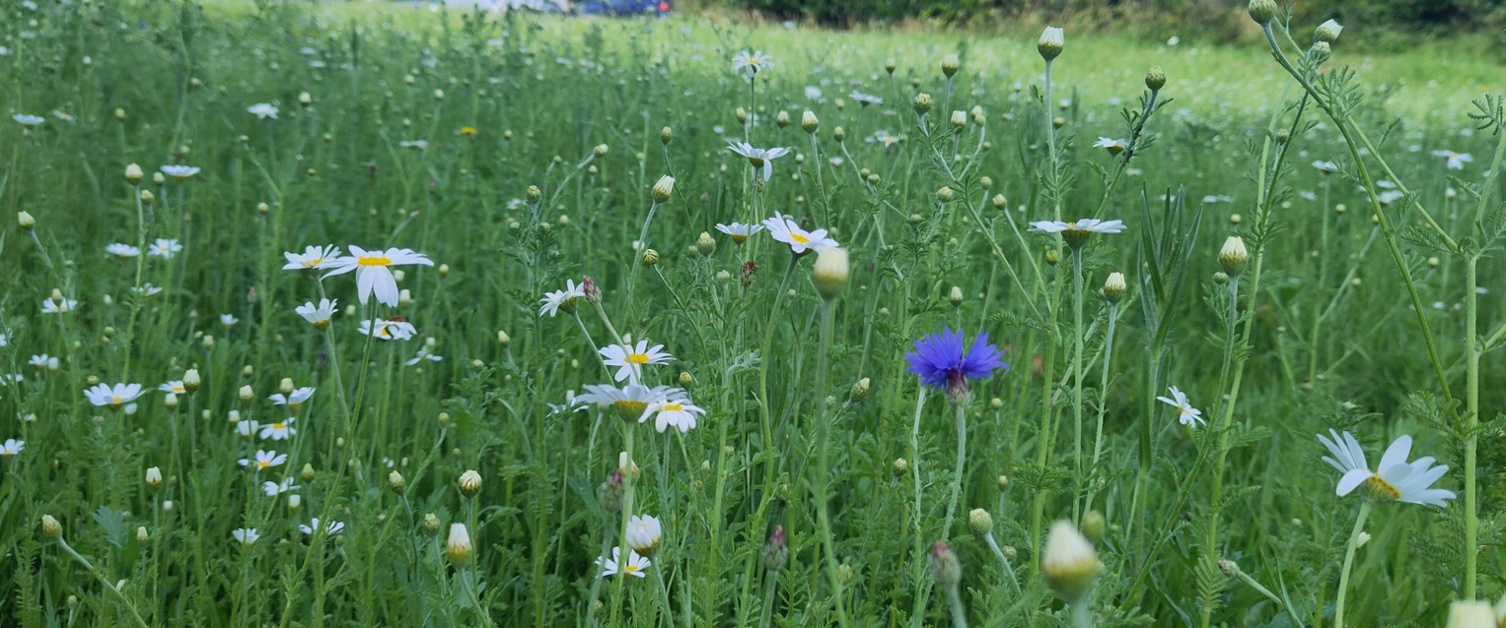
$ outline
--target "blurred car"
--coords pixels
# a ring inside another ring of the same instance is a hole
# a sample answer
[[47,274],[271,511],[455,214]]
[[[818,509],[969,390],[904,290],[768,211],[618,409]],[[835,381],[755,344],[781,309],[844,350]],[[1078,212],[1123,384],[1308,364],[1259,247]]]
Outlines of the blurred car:
[[612,15],[621,16],[644,15],[664,16],[668,14],[672,8],[669,0],[584,0],[575,4],[573,9],[575,13],[585,15]]

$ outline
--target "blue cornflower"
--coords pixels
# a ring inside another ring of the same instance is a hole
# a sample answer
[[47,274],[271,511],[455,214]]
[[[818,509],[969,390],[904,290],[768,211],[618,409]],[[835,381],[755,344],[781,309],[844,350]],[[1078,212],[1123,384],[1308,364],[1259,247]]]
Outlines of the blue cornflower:
[[968,380],[988,378],[997,369],[1007,369],[1008,365],[1003,361],[997,346],[989,343],[987,333],[981,331],[975,338],[970,348],[965,349],[963,333],[946,328],[941,333],[928,335],[923,339],[915,342],[916,351],[906,356],[910,363],[908,371],[919,375],[923,383],[939,392],[945,390],[953,404],[965,404],[969,398]]

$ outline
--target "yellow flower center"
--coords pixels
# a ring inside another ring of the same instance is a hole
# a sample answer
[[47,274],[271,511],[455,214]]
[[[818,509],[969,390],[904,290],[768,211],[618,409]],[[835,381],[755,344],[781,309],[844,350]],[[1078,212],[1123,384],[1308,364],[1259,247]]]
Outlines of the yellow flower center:
[[285,429],[285,424],[283,423],[275,423],[271,425],[274,430],[281,430]]
[[187,391],[184,386],[179,385],[171,387],[174,393],[183,393]]
[[649,362],[649,356],[645,353],[631,353],[626,356],[626,361],[631,364],[640,365],[645,364]]
[[795,232],[791,232],[790,235],[791,240],[799,244],[803,245],[809,243],[809,238],[804,235]]
[[258,470],[264,469],[270,466],[270,462],[258,460],[256,463]]
[[1393,501],[1398,500],[1401,496],[1400,491],[1395,487],[1381,478],[1377,475],[1373,474],[1362,483],[1361,487],[1366,497],[1377,502]]
[[393,261],[388,257],[380,255],[373,255],[369,256],[358,256],[357,265],[363,267],[390,266]]
[[641,417],[647,406],[647,402],[632,400],[622,400],[614,403],[614,406],[623,420],[631,422],[636,421]]
[[669,412],[676,412],[683,411],[684,407],[682,403],[665,403],[662,407],[662,411]]
[[320,258],[315,258],[304,261],[305,268],[314,268],[320,265],[324,260],[322,257]]
[[627,564],[624,570],[628,573],[635,573],[639,571],[639,566],[632,564]]

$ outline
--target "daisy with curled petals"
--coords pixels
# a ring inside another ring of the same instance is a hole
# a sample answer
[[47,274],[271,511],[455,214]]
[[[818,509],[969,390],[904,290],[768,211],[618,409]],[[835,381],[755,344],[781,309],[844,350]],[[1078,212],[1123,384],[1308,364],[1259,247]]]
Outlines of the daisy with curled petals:
[[321,528],[319,518],[316,517],[311,519],[311,525],[300,524],[299,528],[301,532],[307,535],[314,534],[316,530],[320,533],[329,535],[338,534],[344,530],[345,526],[344,522],[334,521],[329,521]]
[[165,393],[179,395],[183,395],[187,394],[186,386],[184,384],[181,380],[173,380],[160,385],[158,390]]
[[645,422],[651,415],[656,417],[655,428],[659,433],[664,433],[668,427],[676,427],[684,434],[697,425],[697,414],[706,414],[704,409],[694,405],[687,399],[664,399],[648,405],[638,422]]
[[1117,155],[1125,151],[1128,147],[1128,143],[1124,140],[1105,137],[1100,137],[1093,145],[1094,148],[1104,148],[1112,155]]
[[834,239],[827,237],[827,230],[823,229],[807,232],[799,227],[793,219],[776,212],[775,216],[764,220],[763,224],[769,231],[772,237],[777,241],[788,244],[795,255],[802,255],[809,251],[818,251],[829,248],[835,248],[839,245]]
[[759,51],[751,53],[745,49],[733,57],[733,69],[737,72],[741,72],[751,79],[760,71],[771,68],[773,64],[771,57]]
[[301,387],[296,389],[287,395],[280,393],[276,393],[269,396],[268,399],[278,406],[286,406],[296,411],[300,405],[312,397],[316,389],[313,387]]
[[1444,150],[1435,150],[1431,152],[1433,156],[1446,158],[1447,162],[1447,168],[1454,170],[1462,170],[1465,163],[1473,162],[1473,156],[1468,153],[1456,153],[1452,151]]
[[416,328],[411,324],[401,320],[393,320],[374,319],[360,321],[360,332],[364,335],[370,335],[382,340],[408,340],[416,335]]
[[123,243],[112,243],[105,246],[105,252],[123,259],[136,257],[140,255],[140,249],[135,246]]
[[288,252],[283,253],[287,263],[281,268],[285,270],[316,270],[328,268],[342,257],[339,247],[332,245],[319,246],[311,245],[306,247],[303,254]]
[[287,455],[278,453],[274,451],[262,450],[257,450],[254,460],[243,458],[238,461],[240,466],[252,468],[256,472],[272,467],[279,466],[285,463],[287,459]]
[[182,181],[194,176],[200,172],[200,168],[184,165],[164,165],[159,169],[163,174],[177,180]]
[[416,356],[404,362],[404,366],[414,366],[425,360],[435,362],[443,361],[443,356],[436,355],[432,353],[434,344],[431,336],[419,349]]
[[1178,419],[1180,423],[1190,428],[1195,428],[1207,422],[1201,416],[1201,411],[1191,405],[1185,393],[1174,387],[1168,387],[1172,397],[1157,397],[1157,400],[1177,408],[1178,412]]
[[138,398],[144,393],[143,388],[140,384],[132,383],[118,383],[113,386],[101,383],[86,390],[84,394],[93,405],[117,410]]
[[770,180],[772,173],[772,160],[789,153],[789,148],[778,147],[767,149],[756,148],[744,142],[733,142],[729,144],[728,149],[737,154],[746,158],[755,169],[761,172],[761,179],[766,182]]
[[13,439],[8,439],[2,444],[0,444],[0,458],[8,458],[17,455],[21,452],[25,445],[24,441]]
[[1125,226],[1121,220],[1113,220],[1105,221],[1089,218],[1075,221],[1036,221],[1030,223],[1032,231],[1048,233],[1060,233],[1066,243],[1074,248],[1080,248],[1087,240],[1091,234],[1098,233],[1110,234],[1124,232]]
[[390,266],[415,264],[432,266],[433,262],[424,255],[410,249],[393,247],[385,250],[368,251],[354,245],[349,245],[350,255],[326,263],[332,269],[325,277],[356,271],[359,301],[364,305],[374,293],[377,301],[394,308],[398,303],[399,290]]
[[293,478],[289,477],[280,482],[266,481],[263,485],[264,493],[268,496],[274,497],[292,490],[299,488],[297,485],[293,484]]
[[1400,436],[1388,447],[1375,471],[1371,471],[1358,441],[1348,431],[1340,435],[1336,430],[1330,430],[1330,436],[1317,435],[1320,441],[1333,456],[1323,456],[1324,461],[1342,473],[1336,488],[1337,496],[1346,496],[1357,488],[1362,489],[1364,496],[1374,502],[1396,501],[1444,507],[1447,500],[1457,497],[1453,491],[1431,487],[1448,469],[1447,465],[1434,466],[1435,458],[1423,457],[1409,463],[1406,459],[1410,455],[1411,437],[1407,435]]
[[624,421],[634,422],[642,420],[649,406],[664,401],[678,401],[687,400],[687,396],[682,389],[666,386],[648,387],[633,383],[621,388],[611,385],[586,385],[587,392],[573,398],[572,403],[608,405],[613,407]]
[[720,232],[729,235],[734,242],[741,244],[749,237],[765,229],[762,225],[748,225],[741,223],[735,222],[730,224],[717,224],[715,228]]
[[234,540],[241,543],[244,547],[251,547],[259,538],[259,534],[256,529],[244,528],[232,530],[231,534]]
[[291,425],[295,421],[295,417],[289,417],[281,422],[264,424],[260,426],[259,438],[263,440],[285,440],[296,434],[296,429]]
[[620,573],[641,578],[646,577],[645,570],[651,566],[651,561],[634,550],[630,550],[629,557],[625,564],[620,564],[620,547],[612,547],[612,558],[598,557],[595,562],[596,566],[602,567],[602,571],[599,577],[606,577],[616,575]]
[[183,250],[183,246],[175,239],[157,238],[148,250],[148,256],[166,259],[171,259],[177,253]]
[[311,301],[295,308],[295,312],[319,330],[326,329],[337,307],[337,300],[323,298],[317,306]]
[[664,364],[674,359],[671,355],[662,351],[663,344],[650,346],[646,340],[639,340],[637,344],[632,346],[617,344],[610,345],[599,350],[604,359],[605,365],[619,367],[614,376],[616,382],[627,380],[636,384],[641,378],[641,366],[648,364]]
[[78,306],[78,301],[71,299],[63,299],[59,301],[55,301],[50,298],[43,299],[42,308],[42,314],[62,314],[71,312]]
[[550,317],[554,317],[562,310],[569,315],[574,312],[579,299],[585,297],[584,284],[578,285],[571,279],[567,279],[567,287],[563,290],[547,292],[544,298],[540,299],[541,306],[539,312],[540,317],[547,313]]

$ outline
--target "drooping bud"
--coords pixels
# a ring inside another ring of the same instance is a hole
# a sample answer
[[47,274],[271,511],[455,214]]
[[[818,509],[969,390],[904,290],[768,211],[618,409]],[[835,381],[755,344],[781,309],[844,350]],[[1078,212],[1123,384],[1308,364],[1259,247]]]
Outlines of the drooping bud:
[[847,283],[850,275],[849,255],[846,249],[833,247],[820,250],[812,270],[812,280],[819,294],[825,299],[829,301],[839,296]]
[[1058,27],[1047,26],[1043,31],[1038,41],[1038,51],[1042,58],[1049,63],[1061,54],[1064,46],[1064,33],[1062,29]]
[[1243,241],[1240,236],[1229,236],[1219,252],[1218,260],[1225,273],[1231,277],[1238,277],[1245,268],[1248,262],[1248,252]]

